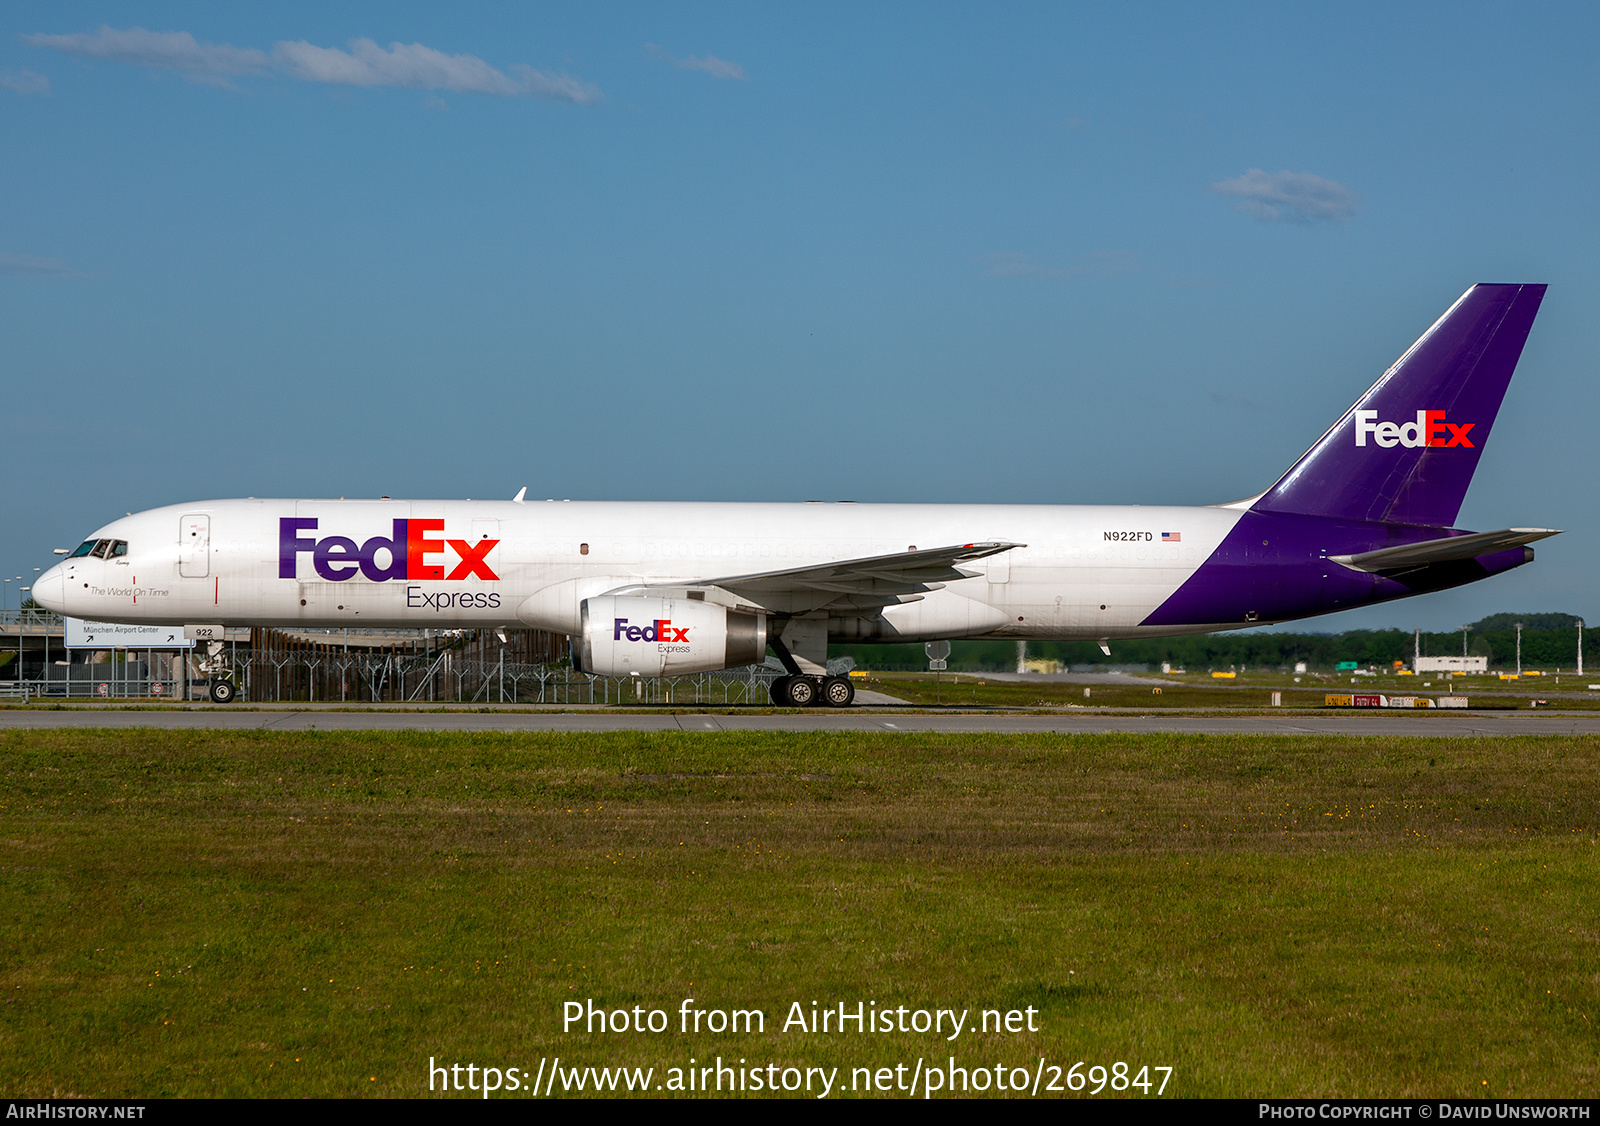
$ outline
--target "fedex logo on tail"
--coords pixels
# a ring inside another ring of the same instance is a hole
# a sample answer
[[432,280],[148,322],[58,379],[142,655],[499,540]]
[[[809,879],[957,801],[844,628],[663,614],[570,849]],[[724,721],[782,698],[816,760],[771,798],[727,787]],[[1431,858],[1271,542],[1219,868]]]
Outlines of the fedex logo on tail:
[[1397,445],[1409,448],[1430,447],[1457,447],[1476,448],[1468,435],[1476,423],[1457,424],[1446,421],[1446,412],[1442,410],[1418,410],[1414,421],[1401,424],[1393,422],[1378,422],[1376,410],[1356,410],[1355,415],[1355,446],[1366,447],[1369,434],[1378,447],[1391,448]]
[[[501,541],[487,538],[474,542],[442,538],[444,523],[443,519],[394,519],[392,537],[375,536],[358,545],[354,539],[335,535],[319,538],[300,535],[317,529],[317,518],[280,518],[280,538],[279,542],[280,578],[297,579],[299,555],[311,553],[314,572],[326,581],[346,581],[359,573],[375,583],[395,579],[418,580],[463,580],[471,576],[490,581],[498,581],[498,575],[488,566],[487,555]],[[458,560],[447,575],[443,563],[431,563],[428,556],[444,554],[447,544]],[[387,562],[380,561],[380,553],[387,555]]]

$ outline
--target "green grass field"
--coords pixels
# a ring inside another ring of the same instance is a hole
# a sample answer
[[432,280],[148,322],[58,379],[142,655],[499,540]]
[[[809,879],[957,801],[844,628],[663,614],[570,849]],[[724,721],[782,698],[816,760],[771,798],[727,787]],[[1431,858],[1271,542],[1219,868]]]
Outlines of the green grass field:
[[[853,1068],[956,1060],[959,1067],[1171,1066],[1167,1096],[1590,1096],[1599,1078],[1596,872],[1600,814],[1600,739],[1472,739],[721,734],[566,736],[130,732],[0,734],[0,1086],[9,1096],[425,1096],[429,1060],[534,1071],[546,1057],[574,1066],[681,1067],[695,1060],[840,1068],[834,1094],[848,1093]],[[790,1004],[892,1007],[1035,1011],[1039,1032],[828,1034],[781,1030]],[[562,1031],[562,1004],[582,999],[671,1015],[666,1034]],[[764,1033],[679,1035],[677,1009],[690,996],[701,1009],[763,1009]]]
[[1280,691],[1284,707],[1323,707],[1328,693],[1374,693],[1423,696],[1466,695],[1476,708],[1526,708],[1532,698],[1547,698],[1550,706],[1573,710],[1600,710],[1600,692],[1583,692],[1587,679],[1545,677],[1507,683],[1494,678],[1461,678],[1455,681],[1390,676],[1357,678],[1307,675],[1297,682],[1292,675],[1271,673],[1246,674],[1231,680],[1214,680],[1208,674],[1150,675],[1144,682],[1088,684],[1042,679],[998,680],[980,673],[875,672],[857,683],[919,706],[1053,708],[1069,706],[1135,708],[1143,710],[1245,709],[1258,710],[1270,707],[1271,692]]
[[1271,684],[1222,688],[1210,682],[1187,684],[1160,683],[1142,684],[1113,683],[1088,686],[1080,683],[1042,680],[996,680],[977,674],[889,673],[875,673],[860,684],[919,706],[1057,708],[1070,706],[1135,708],[1157,710],[1236,708],[1261,709],[1269,706],[1272,689],[1282,690],[1285,706],[1323,707],[1326,693],[1339,690],[1337,686],[1330,688]]

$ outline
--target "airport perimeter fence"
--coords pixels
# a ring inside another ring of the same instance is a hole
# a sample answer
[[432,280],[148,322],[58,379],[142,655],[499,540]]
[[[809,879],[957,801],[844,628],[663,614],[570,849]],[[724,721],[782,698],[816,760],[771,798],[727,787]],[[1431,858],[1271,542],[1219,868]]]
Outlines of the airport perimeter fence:
[[[290,658],[266,655],[239,658],[234,665],[239,701],[269,702],[457,704],[764,705],[770,703],[769,686],[782,670],[762,665],[662,679],[610,678],[573,672],[570,666],[461,658],[447,652],[429,660],[398,655],[353,653],[347,656],[322,654]],[[183,674],[180,661],[165,670],[142,660],[124,660],[52,670],[57,676],[0,684],[0,693],[8,698],[33,700],[98,699],[138,700],[206,699],[208,681]]]
[[[566,658],[567,638],[543,631],[516,628],[433,631],[363,629],[290,631],[258,628],[231,632],[225,646],[239,700],[264,703],[423,704],[768,705],[771,683],[784,672],[771,657],[765,664],[659,679],[606,677],[575,672]],[[0,623],[17,637],[15,657],[0,669],[0,700],[204,700],[210,684],[201,671],[199,651],[150,649],[66,650],[60,619],[19,622],[16,611]],[[829,661],[829,673],[842,674],[855,665],[851,657]]]
[[296,658],[254,657],[236,663],[240,699],[258,702],[418,703],[495,704],[703,704],[746,705],[770,703],[769,686],[782,670],[753,666],[664,679],[614,678],[574,672],[569,665],[466,658],[447,651],[428,659],[384,654],[316,655]]

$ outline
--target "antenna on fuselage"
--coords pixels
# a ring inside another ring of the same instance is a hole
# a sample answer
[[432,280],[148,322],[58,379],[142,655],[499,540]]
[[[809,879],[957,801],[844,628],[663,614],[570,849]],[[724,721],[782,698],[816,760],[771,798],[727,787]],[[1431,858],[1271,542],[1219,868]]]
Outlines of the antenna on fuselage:
[[513,499],[513,502],[520,504],[524,503],[527,490],[527,486],[523,486],[518,492]]

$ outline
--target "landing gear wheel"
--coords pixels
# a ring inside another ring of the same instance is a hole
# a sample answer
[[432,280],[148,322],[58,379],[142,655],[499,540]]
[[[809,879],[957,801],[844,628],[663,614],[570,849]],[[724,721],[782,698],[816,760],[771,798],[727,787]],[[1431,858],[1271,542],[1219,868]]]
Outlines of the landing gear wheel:
[[234,684],[230,680],[220,679],[215,679],[210,682],[209,691],[209,698],[216,703],[230,703],[235,699],[236,691]]
[[845,677],[833,676],[824,680],[821,694],[822,702],[831,707],[842,708],[850,706],[853,702],[855,691],[853,684]]
[[788,705],[787,687],[791,677],[787,676],[782,676],[775,679],[770,686],[769,690],[772,703],[776,706],[782,707]]
[[795,707],[806,707],[812,705],[817,699],[819,694],[817,682],[808,677],[803,676],[789,677],[785,690],[788,704]]

